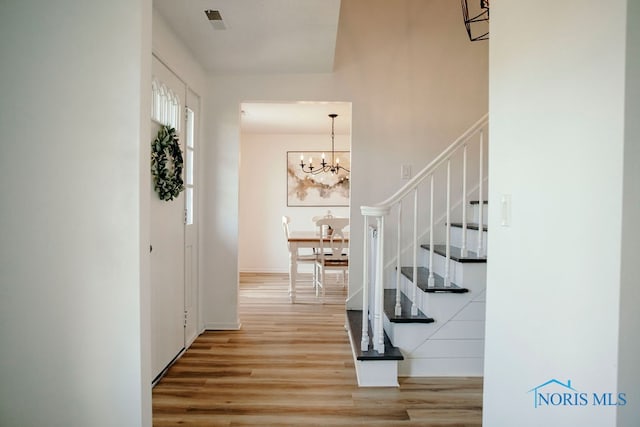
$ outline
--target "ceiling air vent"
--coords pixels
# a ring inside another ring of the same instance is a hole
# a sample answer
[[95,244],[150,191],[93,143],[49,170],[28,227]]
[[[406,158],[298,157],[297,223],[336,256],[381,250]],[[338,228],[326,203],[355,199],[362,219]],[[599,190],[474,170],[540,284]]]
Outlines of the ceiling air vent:
[[225,30],[226,26],[219,11],[217,10],[205,10],[204,12],[206,15],[213,28],[217,30]]

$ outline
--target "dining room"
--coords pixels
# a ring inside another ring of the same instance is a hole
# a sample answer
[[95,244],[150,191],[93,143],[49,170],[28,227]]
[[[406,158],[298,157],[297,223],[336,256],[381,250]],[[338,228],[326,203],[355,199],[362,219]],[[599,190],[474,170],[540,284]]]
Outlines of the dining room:
[[[295,235],[319,235],[315,220],[328,215],[338,218],[350,218],[350,198],[349,185],[351,157],[351,102],[318,102],[294,101],[289,102],[245,102],[240,105],[241,115],[239,196],[239,223],[238,262],[240,274],[267,273],[275,274],[290,273],[289,245],[283,232],[282,221],[283,216],[289,217],[288,230]],[[295,267],[301,287],[303,282],[311,283],[315,266],[301,263]],[[318,172],[323,161],[327,164],[341,165],[339,173]],[[300,254],[314,251],[309,248],[300,249]],[[348,281],[346,281],[344,295],[348,296]],[[311,299],[313,303],[321,299]]]

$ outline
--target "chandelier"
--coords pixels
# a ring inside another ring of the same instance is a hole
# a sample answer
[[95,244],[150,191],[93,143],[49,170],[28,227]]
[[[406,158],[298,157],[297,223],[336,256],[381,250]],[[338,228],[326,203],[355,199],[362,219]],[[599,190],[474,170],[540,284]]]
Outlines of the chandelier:
[[301,155],[300,162],[301,170],[305,173],[315,175],[324,172],[330,172],[333,174],[338,174],[341,169],[346,172],[350,172],[350,170],[345,168],[339,164],[339,158],[335,158],[335,136],[334,125],[335,119],[338,115],[334,113],[328,115],[331,119],[332,123],[331,130],[331,162],[327,163],[324,151],[322,154],[321,162],[319,167],[315,167],[313,164],[313,160],[310,156],[308,164],[304,164],[304,154]]
[[[465,27],[470,41],[489,40],[489,0],[465,0],[461,0],[462,9]],[[473,1],[472,8],[468,5]]]

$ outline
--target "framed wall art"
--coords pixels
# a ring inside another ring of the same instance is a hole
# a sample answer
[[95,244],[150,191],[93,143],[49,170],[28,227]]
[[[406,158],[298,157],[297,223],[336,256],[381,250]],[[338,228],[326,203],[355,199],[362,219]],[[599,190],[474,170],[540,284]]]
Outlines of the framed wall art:
[[[310,163],[308,159],[313,159],[313,165],[319,167],[323,152],[317,151],[313,152],[287,151],[287,206],[291,207],[310,206],[349,206],[350,198],[350,173],[342,169],[336,174],[329,171],[311,174],[303,171],[300,165],[302,155],[306,164]],[[335,158],[339,160],[340,165],[350,171],[350,151],[335,151]],[[330,162],[331,153],[324,152]]]

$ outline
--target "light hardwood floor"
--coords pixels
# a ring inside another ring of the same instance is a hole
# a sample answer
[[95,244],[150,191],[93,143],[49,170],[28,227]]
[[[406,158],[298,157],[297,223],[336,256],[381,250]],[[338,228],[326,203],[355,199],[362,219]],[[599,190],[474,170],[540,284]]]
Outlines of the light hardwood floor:
[[482,378],[400,378],[400,388],[358,388],[348,338],[344,329],[346,292],[340,283],[327,286],[326,304],[321,304],[308,284],[300,284],[298,304],[289,304],[287,293],[288,275],[274,274],[242,274],[240,288],[240,304],[241,330],[203,333],[153,390],[153,426],[256,426],[279,425],[302,426],[481,426]]

